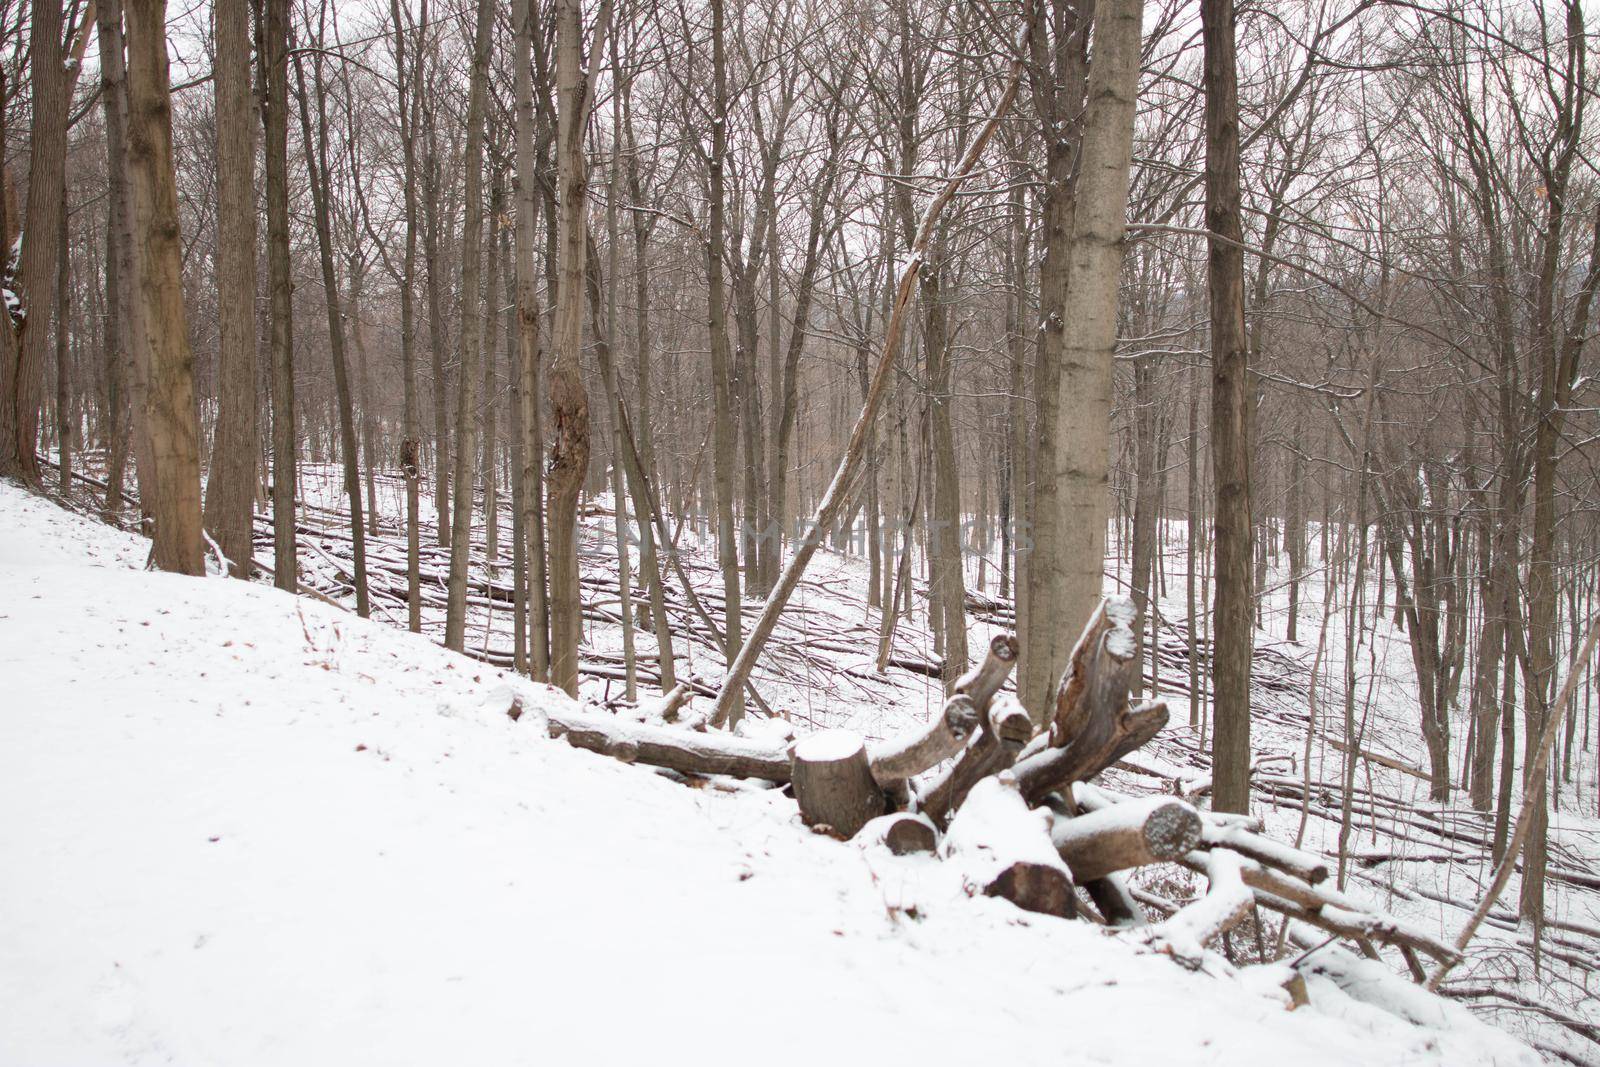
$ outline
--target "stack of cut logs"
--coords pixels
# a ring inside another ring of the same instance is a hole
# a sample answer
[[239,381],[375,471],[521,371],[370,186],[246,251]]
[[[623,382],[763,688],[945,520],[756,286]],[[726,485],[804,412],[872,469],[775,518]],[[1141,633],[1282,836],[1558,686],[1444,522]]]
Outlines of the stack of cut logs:
[[[1053,714],[1041,730],[1004,686],[1018,655],[1014,637],[995,637],[983,662],[959,680],[932,723],[888,741],[868,744],[856,733],[832,729],[780,745],[706,731],[702,723],[676,723],[685,694],[669,694],[652,716],[660,725],[582,714],[550,714],[550,735],[626,762],[643,762],[691,776],[737,776],[790,786],[803,820],[817,832],[885,847],[897,854],[927,852],[959,865],[969,892],[1005,898],[1022,909],[1063,917],[1083,916],[1114,927],[1146,927],[1146,937],[1184,964],[1199,967],[1207,946],[1261,907],[1351,942],[1372,958],[1380,944],[1397,948],[1413,975],[1422,980],[1419,952],[1445,962],[1456,953],[1438,937],[1363,906],[1325,885],[1329,867],[1314,856],[1264,837],[1255,818],[1202,811],[1173,796],[1123,797],[1090,783],[1097,775],[1155,737],[1169,719],[1164,703],[1128,704],[1129,682],[1139,663],[1134,606],[1125,599],[1103,601],[1077,642],[1055,693]],[[1174,863],[1206,876],[1207,893],[1181,906],[1129,888],[1124,872],[1156,863]],[[1141,901],[1164,917],[1148,927]],[[1307,943],[1307,931],[1297,930],[1296,943]]]

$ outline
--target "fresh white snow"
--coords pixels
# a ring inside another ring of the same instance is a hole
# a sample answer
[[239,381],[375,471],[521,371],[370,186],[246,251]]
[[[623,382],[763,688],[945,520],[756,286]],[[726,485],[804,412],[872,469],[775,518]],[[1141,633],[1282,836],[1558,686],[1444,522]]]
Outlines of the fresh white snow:
[[[1199,1064],[1526,1064],[1535,1056],[1459,1007],[1429,997],[1397,1014],[1352,998],[1330,979],[1311,981],[1312,1007],[1288,1011],[1280,967],[1196,973],[1093,925],[1024,914],[1002,901],[966,895],[953,864],[837,842],[808,833],[783,793],[731,786],[695,788],[546,739],[539,711],[568,699],[384,625],[256,584],[145,573],[146,544],[0,482],[0,1065],[121,1064],[403,1064],[823,1062]],[[514,722],[504,712],[514,691],[528,712]]]

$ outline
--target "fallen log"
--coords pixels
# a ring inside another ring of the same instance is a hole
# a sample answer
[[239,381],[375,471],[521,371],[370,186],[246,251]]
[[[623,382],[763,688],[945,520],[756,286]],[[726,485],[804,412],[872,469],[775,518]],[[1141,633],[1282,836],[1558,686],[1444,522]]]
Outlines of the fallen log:
[[1076,900],[1071,872],[1052,844],[1049,828],[1053,817],[1049,810],[1029,809],[1009,772],[980,780],[960,807],[944,839],[943,855],[961,865],[963,881],[969,894],[1001,897],[1026,910],[1070,919],[1076,913]]
[[980,729],[952,765],[916,794],[916,808],[939,825],[945,825],[976,784],[984,778],[1010,768],[1023,748],[1033,728],[1032,721],[1013,694],[1003,694],[991,702],[985,727]]
[[642,762],[687,774],[722,775],[765,779],[781,784],[791,780],[790,758],[786,748],[724,734],[701,733],[570,712],[547,714],[548,728],[551,738],[564,738],[574,747],[617,758],[623,762]]
[[1152,797],[1128,801],[1072,818],[1055,818],[1050,838],[1078,884],[1084,884],[1122,870],[1183,858],[1201,842],[1202,818],[1190,805],[1171,797]]
[[792,748],[791,781],[802,820],[814,829],[849,840],[871,820],[885,812],[885,795],[873,776],[865,745],[860,735],[845,730],[828,730],[802,738]]
[[[1329,868],[1325,860],[1257,833],[1261,825],[1259,819],[1232,814],[1205,811],[1196,813],[1202,822],[1201,849],[1226,848],[1268,867],[1283,871],[1314,887],[1328,878]],[[1074,789],[1074,798],[1079,805],[1090,811],[1117,810],[1129,802],[1127,798],[1087,783],[1079,783]]]
[[1203,965],[1206,944],[1231,929],[1249,915],[1255,902],[1255,897],[1242,880],[1238,857],[1224,849],[1211,852],[1191,854],[1204,857],[1202,867],[1208,881],[1207,892],[1197,900],[1181,908],[1171,916],[1150,928],[1151,943],[1191,970]]
[[1229,849],[1268,867],[1277,868],[1313,886],[1326,880],[1329,874],[1329,866],[1326,861],[1272,839],[1235,826],[1223,826],[1207,821],[1203,830],[1202,847],[1208,849],[1220,847]]
[[986,658],[957,681],[939,716],[922,731],[909,731],[869,749],[869,757],[874,778],[884,788],[899,792],[898,784],[958,754],[982,722],[995,695],[1003,686],[1017,660],[1017,642],[1011,635],[999,635],[992,640]]
[[869,761],[873,777],[879,785],[887,788],[923,772],[935,765],[958,754],[982,721],[982,714],[971,698],[958,693],[946,701],[939,715],[922,731],[906,731],[897,737],[869,747]]
[[1061,747],[1036,740],[1019,759],[1016,769],[1020,787],[1031,803],[1038,803],[1049,793],[1059,791],[1076,782],[1088,781],[1125,756],[1153,739],[1166,725],[1170,714],[1164,703],[1154,701],[1130,710],[1125,707],[1100,718],[1104,724]]
[[933,854],[937,848],[937,830],[927,817],[906,812],[898,812],[873,818],[856,834],[856,841],[864,846],[881,845],[896,855],[920,853]]
[[992,639],[985,659],[958,679],[953,687],[953,692],[969,697],[979,709],[986,709],[990,702],[1003,686],[1017,660],[1019,647],[1014,635],[1002,634]]

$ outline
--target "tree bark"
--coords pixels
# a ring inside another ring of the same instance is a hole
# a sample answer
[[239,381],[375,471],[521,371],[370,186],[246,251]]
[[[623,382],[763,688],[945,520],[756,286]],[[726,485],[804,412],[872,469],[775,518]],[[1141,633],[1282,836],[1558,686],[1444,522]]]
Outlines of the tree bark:
[[63,12],[59,0],[33,0],[28,51],[32,98],[31,149],[29,159],[28,196],[22,230],[19,295],[25,315],[14,349],[9,344],[0,359],[0,476],[14,476],[31,486],[41,485],[36,447],[44,398],[44,375],[49,346],[51,320],[56,310],[60,228],[65,206],[63,202],[69,97],[63,41]]
[[295,535],[296,518],[297,440],[295,421],[292,302],[293,283],[290,253],[287,145],[288,125],[288,0],[266,0],[259,54],[262,58],[262,79],[266,98],[263,109],[269,293],[269,343],[272,365],[272,504],[274,535],[274,584],[279,588],[298,593],[298,568]]
[[254,115],[251,103],[249,0],[218,0],[214,8],[216,51],[214,86],[216,122],[217,214],[218,414],[206,491],[204,523],[229,563],[229,573],[237,577],[250,578],[258,443],[255,297],[256,293],[256,233]]
[[296,58],[297,93],[319,253],[340,432],[342,469],[352,536],[354,581],[358,616],[365,618],[370,614],[358,441],[345,345],[344,323],[333,250],[330,200],[332,193],[328,154],[327,119],[319,55],[312,60],[318,65],[314,72],[318,123],[313,127],[308,90],[300,57]]
[[481,286],[482,235],[484,220],[483,183],[485,114],[493,9],[490,0],[478,0],[466,120],[465,171],[465,213],[461,248],[462,266],[458,327],[460,335],[457,394],[453,517],[445,635],[445,648],[461,651],[464,645],[466,613],[466,587],[471,551],[471,529],[474,500],[475,433],[477,417],[476,380],[482,345]]
[[1202,0],[1206,98],[1206,178],[1207,226],[1214,236],[1208,256],[1213,376],[1212,431],[1215,504],[1216,599],[1213,638],[1213,685],[1216,721],[1213,736],[1213,807],[1217,811],[1246,812],[1249,804],[1250,740],[1250,679],[1253,627],[1252,528],[1250,498],[1250,400],[1244,308],[1242,226],[1240,215],[1238,106],[1233,0]]
[[155,491],[146,505],[154,516],[152,563],[159,569],[194,575],[204,575],[201,515],[198,427],[181,276],[182,249],[176,184],[173,166],[165,0],[131,0],[127,7],[129,121],[128,132],[129,174],[135,234],[136,292],[135,358],[147,368],[146,414],[153,471],[141,484]]

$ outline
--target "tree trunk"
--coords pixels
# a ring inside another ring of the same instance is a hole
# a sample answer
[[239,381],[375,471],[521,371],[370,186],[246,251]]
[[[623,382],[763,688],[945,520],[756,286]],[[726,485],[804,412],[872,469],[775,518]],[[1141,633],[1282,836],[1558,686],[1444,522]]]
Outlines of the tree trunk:
[[1252,535],[1250,497],[1250,401],[1244,309],[1242,227],[1240,215],[1238,106],[1233,0],[1202,0],[1206,101],[1206,175],[1207,227],[1214,236],[1208,256],[1213,376],[1212,431],[1215,509],[1216,598],[1213,643],[1213,684],[1216,724],[1213,738],[1214,810],[1245,813],[1249,803],[1250,742],[1250,679],[1253,625]]
[[317,235],[340,433],[343,480],[349,507],[349,521],[352,535],[354,581],[358,616],[365,618],[370,614],[358,442],[345,346],[344,325],[333,250],[330,199],[332,192],[328,156],[327,117],[318,54],[314,73],[318,122],[313,128],[308,91],[301,59],[296,57],[297,94],[302,124],[303,144],[313,205],[314,225]]
[[[559,189],[558,258],[559,279],[553,336],[556,355],[549,382],[554,431],[550,463],[549,548],[551,633],[551,682],[576,697],[578,681],[578,647],[581,635],[581,607],[577,553],[577,507],[591,452],[588,401],[581,374],[582,316],[586,246],[585,194],[587,179],[583,142],[590,90],[581,68],[582,24],[579,0],[558,0],[556,11],[558,110],[557,156]],[[596,44],[603,35],[610,9],[606,4],[597,23]]]
[[262,59],[262,79],[266,96],[263,109],[268,266],[269,270],[269,342],[272,364],[272,503],[274,534],[274,584],[279,588],[298,593],[296,526],[297,439],[295,424],[292,302],[293,281],[290,253],[287,145],[288,125],[288,0],[265,0],[265,16],[261,24],[263,39],[257,50]]
[[[406,487],[408,629],[415,634],[421,630],[420,549],[419,434],[416,371],[414,295],[418,221],[417,214],[415,141],[415,101],[421,93],[421,50],[412,58],[409,70],[406,63],[405,41],[407,32],[400,0],[391,0],[391,16],[394,26],[396,86],[404,164],[405,250],[400,284],[403,391],[404,404],[401,467]],[[420,24],[427,25],[428,0],[421,0]]]
[[198,428],[181,275],[182,248],[173,162],[165,0],[131,0],[127,7],[129,123],[128,128],[129,181],[132,197],[136,272],[135,357],[147,370],[146,414],[153,471],[142,484],[155,490],[147,505],[154,517],[152,560],[156,568],[191,575],[204,575],[201,514]]
[[217,216],[218,412],[205,500],[205,525],[229,563],[230,573],[239,578],[251,578],[256,460],[258,446],[255,311],[256,281],[256,233],[254,116],[251,104],[249,0],[219,0],[214,7],[216,51],[214,82],[216,124]]
[[549,617],[547,595],[543,483],[543,439],[539,397],[540,336],[535,245],[538,202],[535,191],[538,162],[534,140],[534,109],[532,79],[532,48],[536,29],[537,5],[530,0],[515,0],[515,119],[516,167],[514,182],[516,201],[515,244],[516,265],[518,373],[522,467],[516,473],[522,488],[522,507],[519,515],[527,567],[527,612],[529,619],[529,671],[534,680],[547,680],[549,675]]
[[34,487],[41,483],[36,448],[43,403],[45,362],[49,351],[50,323],[56,309],[60,226],[65,207],[63,201],[69,93],[64,62],[62,6],[58,0],[33,0],[28,51],[32,98],[31,148],[29,157],[28,198],[23,221],[19,295],[26,318],[17,336],[17,344],[0,355],[0,476],[13,476]]
[[[733,370],[728,349],[726,297],[723,275],[725,244],[724,162],[727,149],[727,121],[728,113],[724,32],[724,0],[711,0],[714,110],[711,154],[708,160],[709,182],[709,239],[707,247],[708,296],[713,404],[713,467],[719,568],[723,578],[725,652],[730,669],[742,645],[741,591],[734,507],[736,443],[730,376]],[[743,716],[743,685],[730,688],[723,687],[738,704],[729,710],[733,723]]]
[[458,329],[460,336],[457,394],[453,520],[446,617],[445,647],[458,651],[464,648],[466,612],[466,588],[471,550],[475,449],[474,440],[477,416],[476,385],[482,340],[481,285],[482,234],[484,220],[483,185],[485,112],[493,10],[490,0],[478,0],[466,121],[467,135],[464,158],[465,176],[465,211],[461,252],[462,266]]

